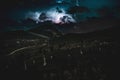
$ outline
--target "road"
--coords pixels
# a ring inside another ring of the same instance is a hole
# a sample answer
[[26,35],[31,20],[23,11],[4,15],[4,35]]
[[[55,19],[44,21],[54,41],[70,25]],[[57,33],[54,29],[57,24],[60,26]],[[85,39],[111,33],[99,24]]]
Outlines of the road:
[[28,49],[39,47],[43,47],[47,45],[48,44],[44,44],[40,45],[36,45],[24,47],[17,49],[13,51],[9,54],[7,55],[9,56],[15,54],[15,53],[23,50]]
[[30,34],[35,36],[40,37],[47,39],[49,39],[49,37],[41,34],[31,32],[27,32]]

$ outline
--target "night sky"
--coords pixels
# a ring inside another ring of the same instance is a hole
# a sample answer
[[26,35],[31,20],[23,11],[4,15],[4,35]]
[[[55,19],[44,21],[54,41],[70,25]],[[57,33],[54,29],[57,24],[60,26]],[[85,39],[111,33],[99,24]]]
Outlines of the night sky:
[[[15,75],[19,75],[16,79],[18,78],[26,78],[30,79],[31,78],[43,80],[118,80],[119,65],[120,57],[118,56],[120,53],[120,41],[119,37],[120,31],[120,0],[0,0],[0,58],[0,71],[5,77],[2,78],[8,78],[7,75],[8,74],[10,79],[11,78],[15,79]],[[22,75],[18,74],[22,72]]]
[[[9,20],[13,20],[18,21],[22,20],[26,18],[26,15],[28,18],[30,13],[31,13],[35,14],[34,13],[43,11],[44,12],[48,10],[48,13],[50,9],[55,8],[57,7],[55,6],[58,6],[65,11],[65,14],[69,14],[66,10],[71,7],[75,6],[76,5],[76,1],[77,0],[8,0],[10,1],[6,0],[1,0],[1,2],[0,2],[2,5],[1,4],[1,9],[0,18],[2,22],[0,24],[5,25],[3,24],[7,24]],[[110,15],[118,18],[120,16],[119,12],[120,14],[120,8],[119,3],[120,1],[118,0],[78,0],[79,2],[77,4],[78,5],[82,7],[84,7],[90,11],[88,12],[79,12],[81,13],[77,14],[77,18],[75,18],[76,22],[83,21],[87,20],[88,18],[95,17],[103,17],[105,15]],[[1,30],[3,27],[7,27],[5,26],[1,26]],[[55,15],[54,17],[56,17]]]

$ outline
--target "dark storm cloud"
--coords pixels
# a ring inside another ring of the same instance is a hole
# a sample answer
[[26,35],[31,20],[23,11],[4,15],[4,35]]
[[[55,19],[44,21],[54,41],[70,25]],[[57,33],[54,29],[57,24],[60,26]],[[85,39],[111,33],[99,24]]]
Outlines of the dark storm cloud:
[[[65,1],[62,4],[62,6],[66,6],[66,4],[71,6],[75,6],[76,4],[76,0],[0,0],[1,1],[0,4],[4,4],[2,5],[0,5],[1,11],[0,15],[0,19],[2,19],[6,20],[6,18],[12,19],[10,18],[16,18],[18,17],[21,18],[19,19],[24,18],[24,14],[25,14],[29,11],[37,12],[41,10],[42,8],[46,10],[48,10],[48,8],[52,8],[54,6],[59,5],[61,5],[55,2],[60,1]],[[80,7],[83,7],[88,10],[87,12],[83,11],[82,13],[80,8],[80,14],[77,14],[77,19],[81,21],[83,20],[87,20],[89,18],[95,17],[99,18],[97,17],[102,17],[111,16],[115,14],[115,15],[119,16],[120,14],[119,15],[120,11],[119,13],[120,7],[119,8],[120,1],[118,0],[77,0],[79,1],[78,3]],[[63,9],[66,7],[62,7]],[[37,7],[37,11],[36,9]]]

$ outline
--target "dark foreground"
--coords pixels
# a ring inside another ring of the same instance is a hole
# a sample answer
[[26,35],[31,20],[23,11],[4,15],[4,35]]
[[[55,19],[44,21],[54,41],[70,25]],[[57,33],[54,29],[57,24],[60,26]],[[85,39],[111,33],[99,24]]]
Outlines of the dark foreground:
[[[70,34],[66,35],[56,38],[49,39],[49,40],[29,35],[27,32],[12,32],[1,35],[2,39],[1,40],[1,48],[0,53],[1,51],[0,58],[0,73],[2,73],[3,78],[6,79],[6,78],[13,79],[32,79],[37,80],[35,79],[44,80],[118,80],[119,76],[118,70],[119,68],[119,62],[120,44],[119,37],[119,29],[117,28],[113,29],[107,30],[85,34]],[[16,33],[15,34],[15,35],[12,34]],[[5,38],[2,37],[4,36]]]

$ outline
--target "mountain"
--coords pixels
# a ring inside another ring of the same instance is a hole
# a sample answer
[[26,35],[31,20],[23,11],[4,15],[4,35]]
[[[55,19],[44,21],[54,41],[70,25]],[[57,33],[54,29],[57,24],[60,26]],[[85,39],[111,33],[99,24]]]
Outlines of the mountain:
[[[34,80],[35,78],[43,80],[54,79],[68,79],[72,80],[76,79],[89,80],[89,79],[94,80],[98,80],[103,79],[103,80],[107,79],[108,80],[109,78],[113,80],[117,77],[117,73],[119,68],[119,64],[120,41],[119,39],[120,27],[113,27],[87,33],[71,33],[62,35],[58,37],[54,37],[48,36],[51,38],[47,39],[30,34],[30,32],[40,34],[43,28],[43,36],[45,34],[44,30],[50,29],[54,32],[56,32],[57,31],[55,27],[50,27],[54,24],[51,24],[51,26],[48,26],[44,24],[42,27],[39,27],[29,31],[14,31],[2,33],[0,35],[1,38],[0,43],[0,64],[1,64],[0,68],[0,72],[5,76],[13,75],[14,73],[22,78],[22,79],[26,77],[27,79],[33,77],[34,74]],[[12,74],[7,74],[10,72]]]

